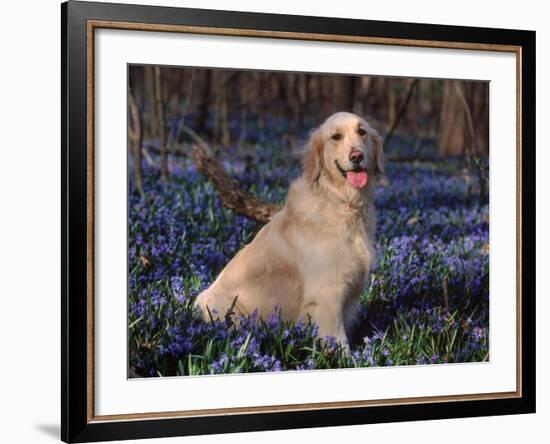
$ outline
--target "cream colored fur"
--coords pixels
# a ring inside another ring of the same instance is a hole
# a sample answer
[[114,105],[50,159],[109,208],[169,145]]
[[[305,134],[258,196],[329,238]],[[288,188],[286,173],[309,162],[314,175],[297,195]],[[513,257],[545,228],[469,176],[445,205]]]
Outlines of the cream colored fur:
[[[347,348],[348,344],[347,336],[355,316],[358,298],[366,285],[375,257],[374,244],[375,224],[374,189],[377,175],[383,171],[383,155],[380,137],[365,120],[353,114],[341,112],[333,115],[311,134],[304,156],[304,174],[291,184],[285,205],[259,232],[253,241],[240,250],[226,266],[212,285],[198,296],[196,302],[208,320],[208,311],[223,317],[237,296],[234,312],[248,316],[256,310],[265,318],[278,306],[284,319],[307,320],[308,314],[319,327],[319,336],[333,336]],[[352,149],[361,151],[365,157],[361,164],[368,174],[367,186],[357,189],[351,186],[336,165],[335,160],[345,170],[353,168],[348,156]]]

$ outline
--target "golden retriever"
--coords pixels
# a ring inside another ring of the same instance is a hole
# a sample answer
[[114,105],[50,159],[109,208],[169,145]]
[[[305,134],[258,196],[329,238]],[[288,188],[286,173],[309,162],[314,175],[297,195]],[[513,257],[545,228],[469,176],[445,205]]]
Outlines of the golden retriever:
[[366,284],[375,258],[374,243],[375,223],[374,190],[377,176],[383,172],[383,150],[380,136],[365,120],[354,114],[339,112],[331,116],[318,128],[311,133],[303,158],[303,174],[291,184],[285,205],[225,267],[212,285],[197,297],[196,303],[207,320],[212,314],[223,317],[231,307],[236,314],[248,315],[257,310],[260,316],[267,316],[279,307],[283,319],[307,320],[308,316],[318,325],[320,337],[332,336],[348,350],[348,335],[354,319],[359,296]]

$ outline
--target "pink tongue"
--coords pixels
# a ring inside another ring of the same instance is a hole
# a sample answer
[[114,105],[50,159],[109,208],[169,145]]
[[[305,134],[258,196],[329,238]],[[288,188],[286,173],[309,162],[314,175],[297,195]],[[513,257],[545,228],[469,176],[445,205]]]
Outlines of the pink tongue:
[[360,188],[366,185],[367,181],[367,173],[364,171],[356,172],[352,171],[348,171],[346,175],[346,178],[351,185],[355,188]]

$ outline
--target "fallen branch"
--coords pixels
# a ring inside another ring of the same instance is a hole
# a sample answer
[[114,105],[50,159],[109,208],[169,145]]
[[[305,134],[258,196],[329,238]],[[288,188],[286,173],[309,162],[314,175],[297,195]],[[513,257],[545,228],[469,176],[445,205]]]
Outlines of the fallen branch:
[[266,223],[270,221],[275,213],[281,209],[281,206],[272,203],[259,200],[249,193],[240,188],[239,184],[224,170],[222,166],[212,155],[212,151],[208,143],[193,130],[185,124],[181,124],[180,129],[184,132],[195,142],[192,146],[191,156],[198,170],[209,180],[213,183],[220,196],[223,206],[233,210],[239,214],[262,223]]
[[246,191],[242,190],[237,183],[223,168],[218,161],[208,154],[205,149],[197,144],[192,144],[192,158],[198,170],[209,180],[213,183],[219,194],[221,199],[222,205],[233,210],[239,214],[262,223],[266,223],[270,221],[275,213],[281,209],[281,206],[271,203],[259,200]]

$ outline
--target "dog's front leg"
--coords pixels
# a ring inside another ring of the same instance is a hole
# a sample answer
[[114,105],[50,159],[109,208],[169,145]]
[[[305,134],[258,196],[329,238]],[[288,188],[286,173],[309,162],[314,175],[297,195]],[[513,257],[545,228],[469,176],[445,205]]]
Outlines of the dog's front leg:
[[349,352],[349,345],[346,333],[344,320],[342,303],[329,296],[325,298],[317,298],[316,302],[308,304],[305,311],[310,315],[312,320],[319,328],[319,337],[326,338],[327,336],[334,337],[339,344],[343,347],[345,351]]

